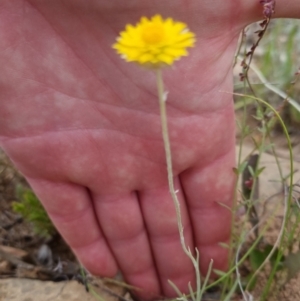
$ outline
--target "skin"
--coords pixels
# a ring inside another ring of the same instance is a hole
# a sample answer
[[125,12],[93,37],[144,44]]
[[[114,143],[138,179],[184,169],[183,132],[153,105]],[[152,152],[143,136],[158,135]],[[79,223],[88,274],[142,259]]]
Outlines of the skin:
[[[164,71],[165,87],[169,92],[167,106],[175,181],[182,212],[186,243],[193,249],[197,247],[200,253],[200,268],[204,274],[212,258],[216,269],[226,269],[228,253],[218,242],[229,242],[231,211],[220,204],[231,207],[235,180],[232,170],[235,164],[234,144],[235,126],[232,96],[232,61],[240,31],[245,25],[263,18],[262,7],[257,1],[220,0],[210,1],[154,0],[150,1],[62,0],[2,0],[0,6],[0,144],[34,189],[55,224],[82,264],[93,274],[111,277],[120,269],[128,283],[141,288],[137,295],[143,299],[152,299],[161,295],[176,296],[166,280],[171,279],[182,292],[187,292],[187,281],[194,283],[194,271],[188,258],[184,255],[180,245],[174,206],[169,193],[154,73],[121,60],[111,48],[117,35],[127,23],[135,24],[143,15],[151,16],[157,13],[185,22],[197,37],[197,46],[190,50],[190,55]],[[277,1],[276,17],[300,17],[297,0]]]

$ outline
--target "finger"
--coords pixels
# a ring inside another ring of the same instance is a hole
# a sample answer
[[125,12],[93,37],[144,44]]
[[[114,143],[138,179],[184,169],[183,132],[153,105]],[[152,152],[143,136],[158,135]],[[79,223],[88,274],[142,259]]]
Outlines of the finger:
[[196,229],[195,234],[195,243],[200,253],[200,265],[202,273],[206,273],[211,259],[213,259],[213,268],[223,270],[227,268],[228,262],[228,250],[220,245],[220,242],[228,242],[230,238],[231,228],[231,213],[230,209],[233,203],[234,187],[236,177],[233,171],[235,164],[235,150],[233,146],[227,153],[207,166],[202,168],[198,167],[192,168],[181,175],[181,179],[186,197],[193,228]]
[[142,290],[135,293],[142,299],[152,299],[159,296],[161,291],[154,264],[149,243],[136,193],[130,193],[126,195],[94,195],[93,197],[99,222],[109,245],[127,282],[141,289]]
[[49,216],[63,237],[70,246],[80,261],[91,273],[112,278],[117,272],[117,265],[106,242],[104,237],[101,232],[100,228],[94,213],[92,203],[88,191],[81,186],[69,183],[57,183],[46,181],[32,179],[28,179],[30,184],[43,204]]
[[[176,295],[173,289],[168,282],[168,279],[175,283],[182,293],[188,293],[187,286],[190,281],[194,286],[194,271],[190,260],[183,251],[180,241],[177,221],[174,204],[169,191],[168,185],[158,188],[144,191],[139,194],[140,202],[155,260],[164,296],[172,296]],[[191,229],[183,195],[178,178],[175,181],[175,189],[178,190],[177,195],[179,200],[182,217],[182,221],[184,228],[184,234],[186,245],[193,249],[193,242]]]

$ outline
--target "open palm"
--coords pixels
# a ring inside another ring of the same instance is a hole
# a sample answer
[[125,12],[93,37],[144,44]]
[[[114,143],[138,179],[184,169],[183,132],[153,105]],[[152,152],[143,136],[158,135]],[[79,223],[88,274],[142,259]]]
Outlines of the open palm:
[[128,23],[136,23],[142,15],[151,16],[157,13],[185,22],[197,37],[197,46],[190,51],[190,55],[164,71],[165,86],[169,92],[167,106],[176,187],[181,204],[186,241],[192,250],[196,246],[200,252],[201,269],[205,274],[210,260],[214,260],[213,268],[224,269],[227,264],[227,251],[218,244],[229,240],[231,212],[219,203],[231,206],[235,179],[232,169],[234,165],[234,119],[231,94],[232,88],[231,66],[238,36],[243,26],[259,17],[261,6],[251,1],[138,1],[75,0],[77,1],[5,0],[0,4],[0,60],[1,64],[0,115],[0,139],[1,145],[34,189],[60,232],[83,264],[94,274],[113,277],[119,268],[128,282],[143,289],[138,295],[147,300],[160,294],[171,296],[175,294],[166,280],[173,280],[183,292],[187,292],[187,283],[194,280],[193,268],[180,247],[175,211],[169,192],[154,74],[135,65],[123,62],[111,48],[119,31]]

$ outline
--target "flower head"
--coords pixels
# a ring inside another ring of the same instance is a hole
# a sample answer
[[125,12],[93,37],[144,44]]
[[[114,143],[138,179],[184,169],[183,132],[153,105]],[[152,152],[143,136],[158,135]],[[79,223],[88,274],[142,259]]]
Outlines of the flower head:
[[171,65],[182,56],[188,56],[187,47],[193,47],[196,41],[194,33],[190,32],[185,23],[177,22],[170,18],[163,20],[160,15],[156,15],[149,19],[143,16],[140,21],[136,26],[126,25],[125,31],[122,31],[113,47],[127,62],[136,62],[142,65],[156,67],[160,67],[164,65]]

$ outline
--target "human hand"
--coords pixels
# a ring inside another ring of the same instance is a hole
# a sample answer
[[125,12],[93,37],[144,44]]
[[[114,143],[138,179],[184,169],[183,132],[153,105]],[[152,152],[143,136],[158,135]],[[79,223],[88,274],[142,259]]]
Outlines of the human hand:
[[173,296],[174,292],[166,280],[171,279],[183,293],[187,291],[187,283],[194,280],[194,272],[191,263],[181,249],[174,206],[169,193],[154,74],[121,60],[111,48],[119,31],[128,23],[136,23],[142,15],[151,16],[157,13],[186,23],[197,36],[197,46],[190,51],[190,55],[164,71],[165,85],[169,93],[167,105],[175,181],[181,206],[186,241],[192,250],[196,246],[200,252],[200,264],[202,272],[206,272],[210,259],[214,260],[214,269],[226,269],[228,252],[218,242],[228,242],[230,234],[231,212],[219,203],[231,207],[235,177],[232,170],[234,164],[234,115],[231,96],[232,86],[231,66],[239,33],[244,25],[260,17],[261,7],[252,1],[193,1],[185,2],[140,0],[138,5],[135,1],[73,1],[5,0],[0,5],[0,59],[1,63],[0,118],[0,137],[1,145],[32,186],[55,224],[84,266],[94,274],[111,277],[120,269],[128,283],[142,288],[138,295],[147,300],[159,295]]

